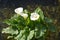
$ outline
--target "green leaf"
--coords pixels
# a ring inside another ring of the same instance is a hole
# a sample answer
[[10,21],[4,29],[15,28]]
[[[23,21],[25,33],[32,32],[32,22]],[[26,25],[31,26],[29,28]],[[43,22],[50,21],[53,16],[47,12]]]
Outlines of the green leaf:
[[45,32],[41,30],[40,33],[40,37],[44,35],[45,33]]
[[39,13],[41,19],[44,20],[44,17],[43,12],[39,7],[34,11],[37,13]]
[[45,17],[45,22],[48,23],[52,23],[54,21],[52,19]]
[[35,12],[39,13],[41,10],[39,7],[37,8],[36,8]]
[[[18,40],[22,40],[22,38],[24,38],[25,34],[24,36],[25,30],[20,30],[20,32],[14,39]],[[24,40],[25,39],[23,39],[23,40]]]
[[26,38],[26,36],[24,34],[21,39],[18,40],[25,40]]
[[8,36],[7,39],[13,38],[13,36]]
[[40,13],[40,17],[43,21],[44,19],[44,15],[42,11],[38,12]]
[[28,36],[27,35],[27,40],[31,40],[33,38],[34,34],[34,30],[33,30],[31,31],[30,32]]
[[28,13],[28,9],[27,11],[25,8],[24,13]]
[[39,25],[41,26],[38,26],[34,29],[36,30],[35,33],[35,37],[38,38],[42,37],[45,33],[47,31],[47,27],[41,24]]
[[9,25],[14,26],[16,26],[14,25],[19,23],[17,21],[13,19],[8,19],[10,20],[6,20],[3,22]]
[[10,20],[6,20],[3,22],[9,25],[11,24]]
[[48,27],[48,29],[52,32],[56,32],[56,28],[53,24],[49,24]]
[[4,28],[2,31],[2,33],[7,33],[12,35],[17,34],[18,34],[18,30],[15,30],[10,27],[6,27],[8,28]]

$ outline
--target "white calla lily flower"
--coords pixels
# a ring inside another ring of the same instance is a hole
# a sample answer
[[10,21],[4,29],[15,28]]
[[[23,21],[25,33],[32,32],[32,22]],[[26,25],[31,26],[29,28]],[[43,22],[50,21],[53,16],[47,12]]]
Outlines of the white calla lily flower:
[[25,19],[28,17],[28,14],[23,13],[23,9],[24,8],[21,7],[17,8],[13,11],[16,11],[14,12],[20,15]]
[[15,11],[14,9],[15,13],[19,14],[19,15],[23,13],[23,8],[22,7],[18,7],[20,8],[16,8]]
[[28,14],[23,14],[21,15],[25,20],[28,16]]
[[31,13],[30,19],[34,21],[39,19],[39,14],[37,13]]

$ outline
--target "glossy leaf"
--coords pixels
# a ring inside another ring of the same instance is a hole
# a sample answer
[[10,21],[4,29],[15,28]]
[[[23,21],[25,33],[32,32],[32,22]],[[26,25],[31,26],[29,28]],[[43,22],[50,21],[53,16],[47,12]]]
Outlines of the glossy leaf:
[[28,36],[27,35],[27,40],[31,40],[33,38],[34,34],[34,30],[31,30]]
[[23,36],[25,32],[25,30],[20,30],[20,33],[16,36],[18,37],[13,38],[19,40],[25,36]]
[[35,11],[36,12],[40,14],[40,17],[43,21],[44,19],[44,15],[42,10],[38,7]]
[[18,30],[15,30],[10,27],[6,27],[8,28],[4,28],[2,31],[2,33],[7,33],[12,35],[16,34],[17,35],[18,34]]

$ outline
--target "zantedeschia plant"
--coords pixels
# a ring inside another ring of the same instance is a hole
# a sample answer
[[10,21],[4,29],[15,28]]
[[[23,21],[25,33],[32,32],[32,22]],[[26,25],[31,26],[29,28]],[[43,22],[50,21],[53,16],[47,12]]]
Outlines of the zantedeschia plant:
[[12,17],[11,18],[11,19],[6,20],[4,23],[8,24],[8,27],[7,28],[3,28],[2,33],[4,33],[11,34],[6,38],[8,39],[13,38],[11,39],[18,40],[45,40],[46,37],[48,33],[47,32],[48,30],[52,32],[55,32],[55,28],[53,24],[53,20],[50,19],[46,17],[45,18],[43,12],[39,7],[33,12],[32,13],[25,9],[24,11],[22,7],[18,7],[20,8],[17,8],[14,10],[16,14]]

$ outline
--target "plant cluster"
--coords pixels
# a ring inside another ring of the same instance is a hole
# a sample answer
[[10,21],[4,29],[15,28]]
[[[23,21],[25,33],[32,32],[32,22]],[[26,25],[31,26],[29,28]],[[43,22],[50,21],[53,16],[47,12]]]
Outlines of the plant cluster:
[[53,24],[53,20],[49,18],[44,16],[43,11],[38,7],[39,8],[35,8],[37,9],[33,12],[32,13],[25,9],[24,11],[22,7],[18,7],[20,8],[16,8],[14,11],[16,12],[14,13],[18,13],[16,14],[12,17],[9,19],[7,21],[6,19],[4,23],[8,24],[8,27],[7,28],[3,28],[2,33],[4,33],[11,34],[6,38],[8,39],[13,38],[11,39],[18,40],[37,40],[35,39],[40,40],[45,40],[46,35],[47,37],[47,32],[48,30],[52,32],[55,32],[55,26]]

